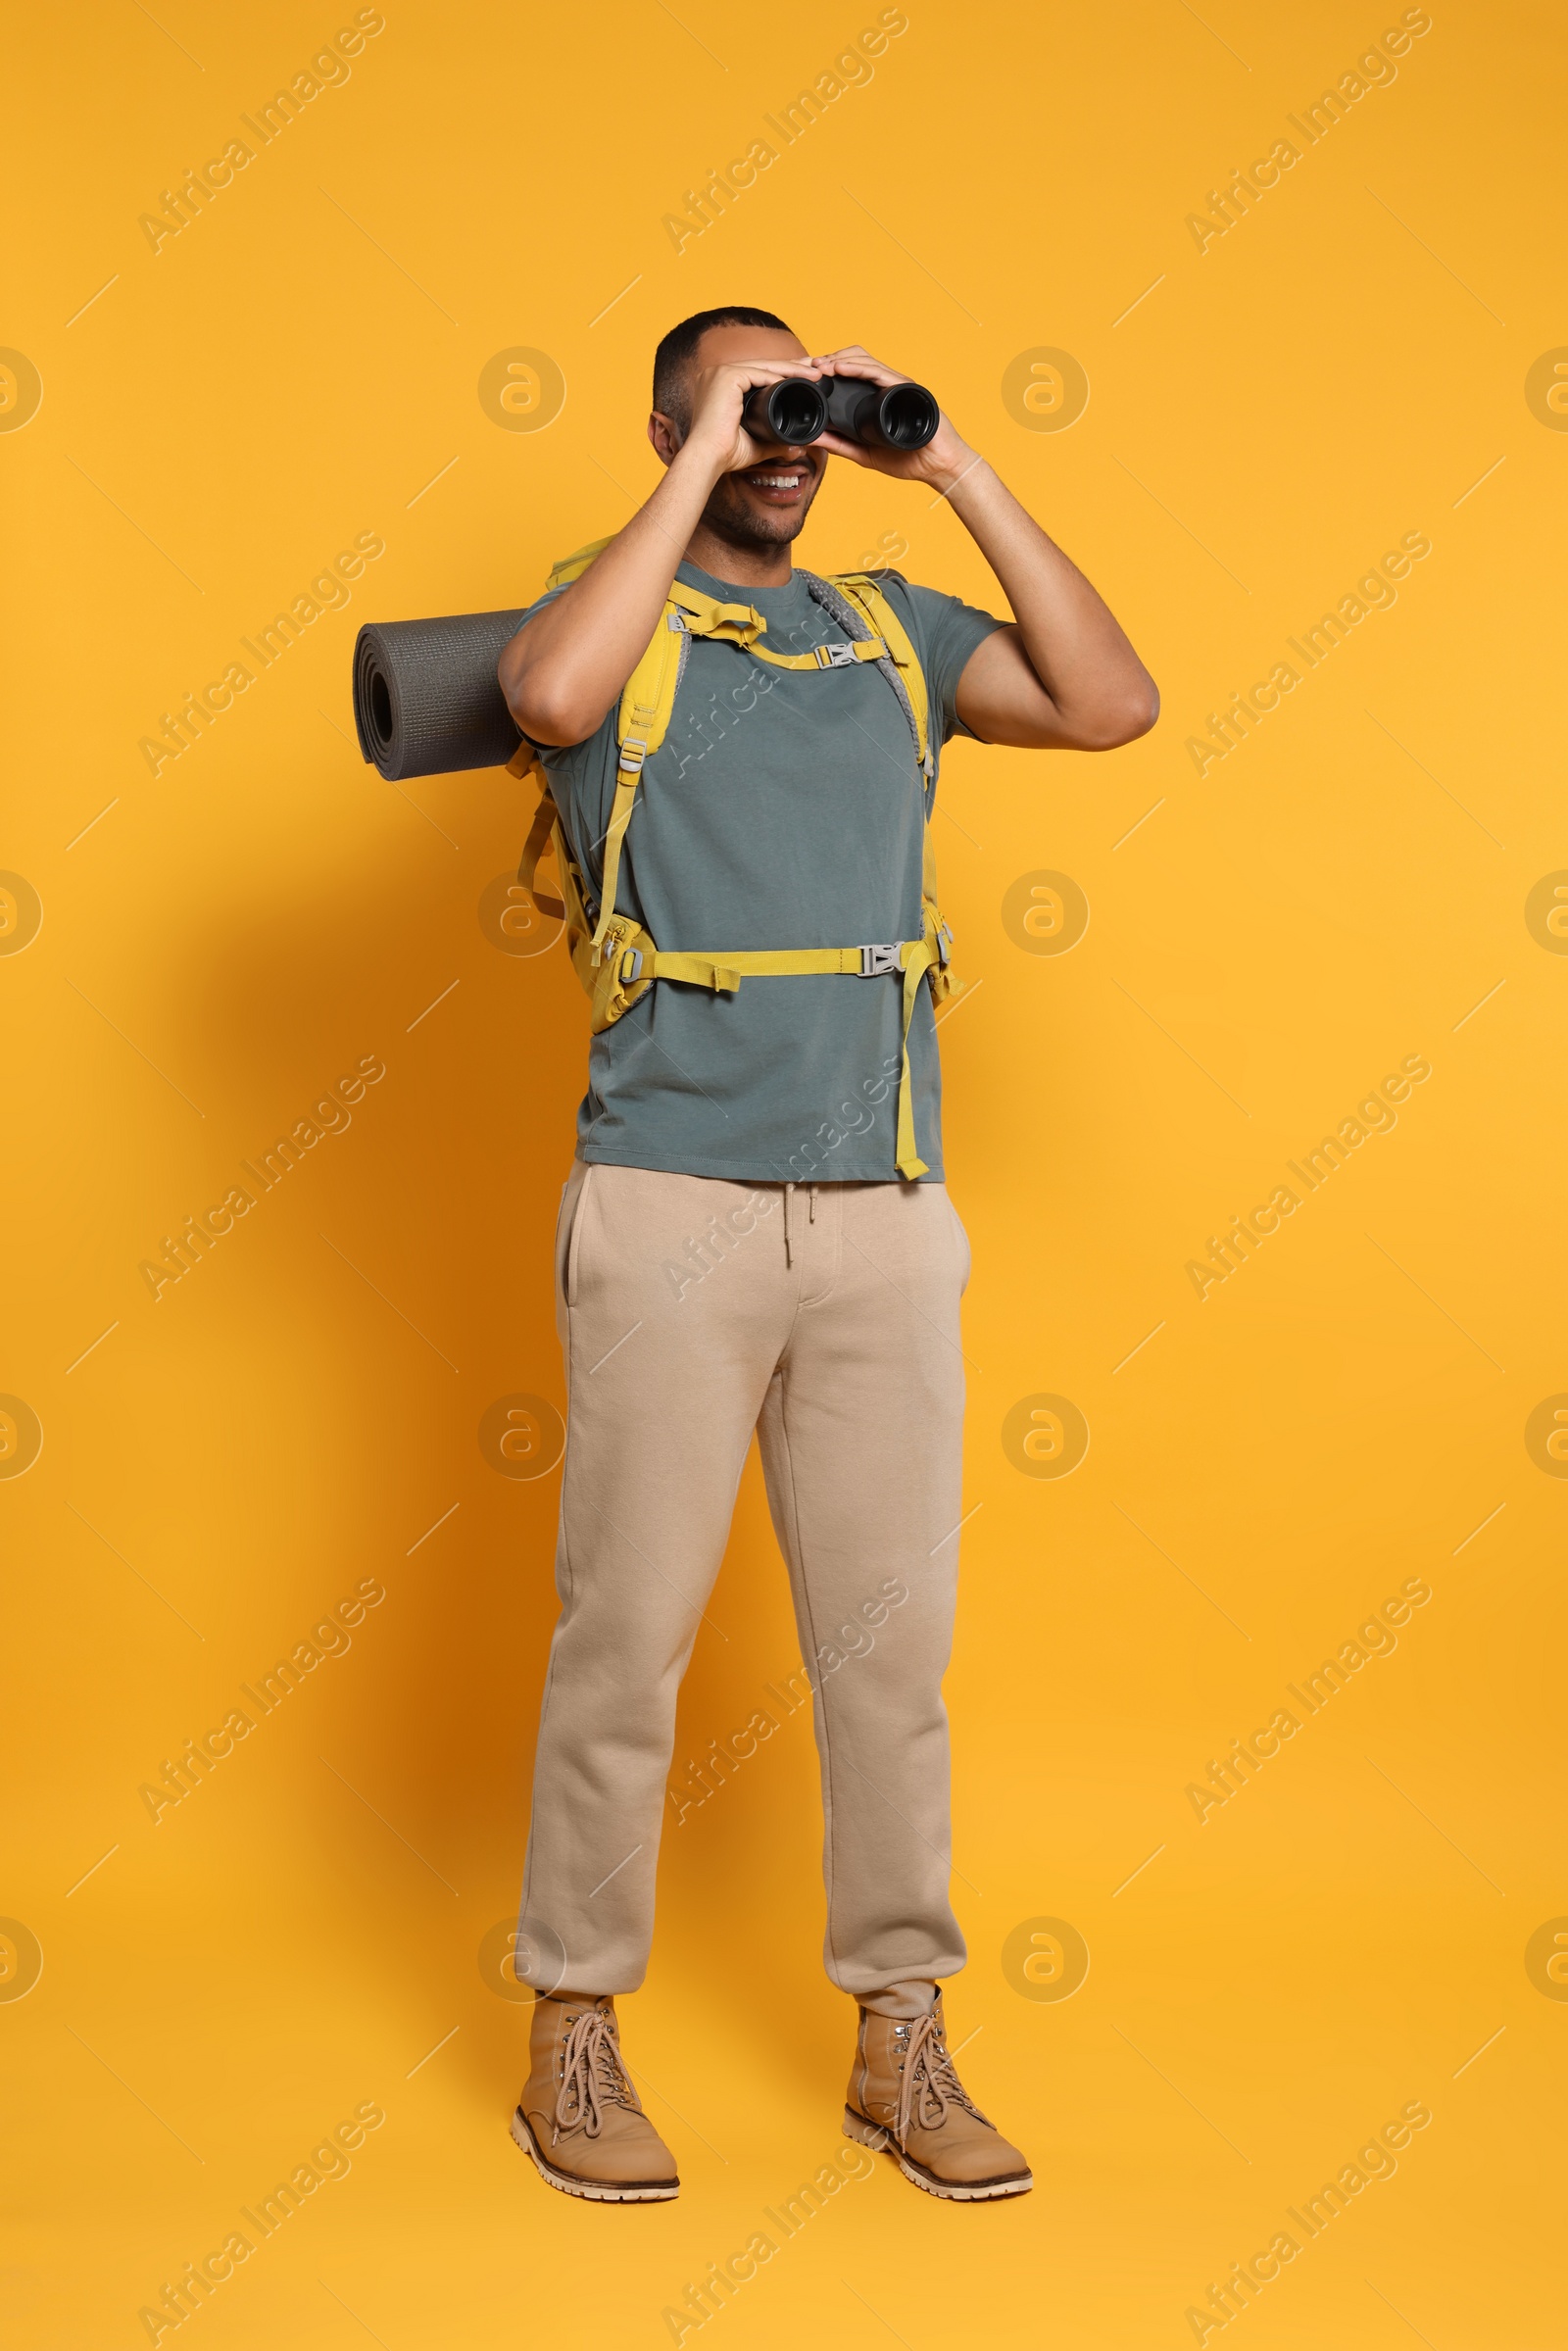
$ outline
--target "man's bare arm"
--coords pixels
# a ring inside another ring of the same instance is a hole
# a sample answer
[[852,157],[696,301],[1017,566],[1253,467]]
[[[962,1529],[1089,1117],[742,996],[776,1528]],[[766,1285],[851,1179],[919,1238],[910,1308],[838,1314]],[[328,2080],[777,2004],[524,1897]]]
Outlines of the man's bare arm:
[[758,449],[741,428],[741,411],[752,386],[790,375],[816,377],[820,370],[808,363],[781,360],[720,367],[702,371],[694,381],[692,424],[651,497],[576,583],[522,627],[502,652],[497,674],[513,715],[523,732],[536,742],[559,746],[581,743],[601,725],[655,633],[677,566],[721,474],[757,462]]
[[982,459],[956,485],[948,498],[985,555],[1015,614],[1015,625],[995,632],[978,647],[961,672],[956,700],[959,717],[984,741],[1027,748],[1101,751],[1118,747],[1150,731],[1158,716],[1159,698],[1152,679],[1099,593],[1018,502]]
[[[1016,623],[994,633],[975,650],[961,675],[956,700],[959,716],[985,741],[1030,748],[1105,750],[1133,740],[1154,725],[1160,705],[1153,681],[1102,597],[944,416],[935,439],[918,453],[896,452],[823,436],[820,447],[876,470],[928,485],[943,495],[974,537],[1009,601]],[[818,359],[823,368],[888,385],[905,379],[858,346]]]

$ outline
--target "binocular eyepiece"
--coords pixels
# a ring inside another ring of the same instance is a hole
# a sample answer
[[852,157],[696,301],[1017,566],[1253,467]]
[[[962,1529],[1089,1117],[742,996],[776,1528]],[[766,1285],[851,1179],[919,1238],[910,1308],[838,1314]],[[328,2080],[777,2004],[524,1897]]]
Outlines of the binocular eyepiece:
[[818,380],[791,378],[752,388],[743,407],[742,424],[752,437],[765,444],[808,445],[827,431],[858,444],[915,452],[929,443],[938,429],[940,414],[936,399],[927,389],[909,381],[884,388],[852,376],[826,376]]

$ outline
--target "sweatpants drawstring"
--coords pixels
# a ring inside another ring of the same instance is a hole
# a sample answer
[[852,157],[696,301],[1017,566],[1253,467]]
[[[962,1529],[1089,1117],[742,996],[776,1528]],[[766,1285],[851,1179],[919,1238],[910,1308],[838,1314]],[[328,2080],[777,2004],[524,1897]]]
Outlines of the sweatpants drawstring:
[[[783,1186],[784,1217],[783,1221],[787,1267],[793,1265],[791,1213],[793,1197],[797,1188],[792,1181]],[[808,1186],[808,1222],[814,1225],[817,1186],[813,1182]]]

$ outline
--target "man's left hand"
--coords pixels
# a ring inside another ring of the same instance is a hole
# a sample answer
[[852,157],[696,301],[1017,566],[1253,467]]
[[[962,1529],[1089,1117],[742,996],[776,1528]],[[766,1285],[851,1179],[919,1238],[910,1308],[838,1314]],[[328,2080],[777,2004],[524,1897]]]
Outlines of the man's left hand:
[[[859,465],[893,477],[928,484],[940,492],[946,492],[977,460],[977,453],[967,446],[944,413],[933,440],[919,451],[900,451],[882,445],[854,443],[828,430],[813,445],[826,454],[845,457]],[[839,375],[858,377],[885,388],[912,379],[876,359],[859,346],[851,346],[813,359],[808,364]]]

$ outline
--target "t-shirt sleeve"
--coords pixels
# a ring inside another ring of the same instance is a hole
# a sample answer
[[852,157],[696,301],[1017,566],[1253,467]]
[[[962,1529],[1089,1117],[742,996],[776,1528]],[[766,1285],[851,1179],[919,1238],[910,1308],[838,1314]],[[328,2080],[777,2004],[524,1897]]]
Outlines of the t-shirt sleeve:
[[980,642],[1007,623],[958,598],[910,583],[904,584],[916,626],[916,644],[923,644],[931,714],[941,711],[940,741],[945,742],[955,734],[975,737],[956,712],[956,694],[961,673]]

